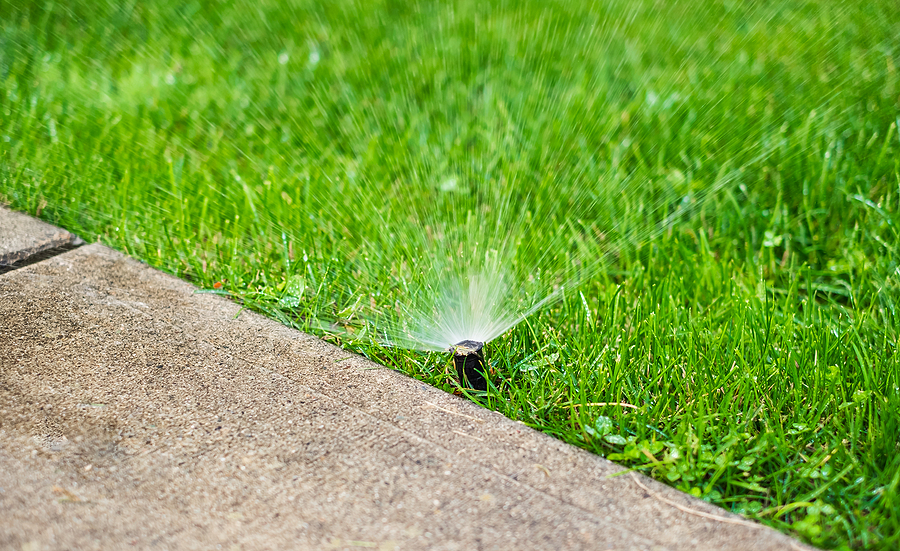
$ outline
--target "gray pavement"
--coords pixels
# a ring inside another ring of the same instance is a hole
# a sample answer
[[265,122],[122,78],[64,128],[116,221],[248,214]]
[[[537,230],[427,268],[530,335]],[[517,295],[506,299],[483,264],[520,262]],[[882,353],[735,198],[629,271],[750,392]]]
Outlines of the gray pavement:
[[66,231],[26,215],[9,210],[0,206],[0,274],[29,258],[33,259],[52,250],[80,245],[82,241],[76,236]]
[[480,407],[255,314],[221,297],[196,293],[193,286],[94,243],[0,275],[0,525],[0,549],[117,549],[121,548],[326,549],[804,549],[798,542],[641,476],[608,477],[622,468]]

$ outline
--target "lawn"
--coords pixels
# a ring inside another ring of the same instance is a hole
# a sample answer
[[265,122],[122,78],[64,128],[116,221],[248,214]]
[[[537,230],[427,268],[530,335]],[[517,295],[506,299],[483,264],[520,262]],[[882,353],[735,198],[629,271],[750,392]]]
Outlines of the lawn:
[[[509,317],[487,349],[495,385],[468,397],[540,430],[826,549],[900,548],[900,199],[900,19],[895,0],[863,2],[345,2],[33,2],[0,0],[0,202],[55,223],[305,330],[458,394],[449,354],[384,345],[386,340],[406,345],[419,329],[444,344],[442,317],[472,294],[486,317]],[[551,299],[519,323],[517,317],[549,295]]]

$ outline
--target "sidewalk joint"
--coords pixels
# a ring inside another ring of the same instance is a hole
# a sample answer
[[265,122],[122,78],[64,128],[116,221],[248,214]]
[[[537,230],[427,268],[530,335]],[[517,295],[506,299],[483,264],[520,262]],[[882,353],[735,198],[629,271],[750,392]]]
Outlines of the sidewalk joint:
[[72,242],[34,253],[20,260],[10,263],[0,263],[0,275],[7,273],[14,270],[38,263],[72,250],[76,249],[85,244],[83,240],[76,237]]

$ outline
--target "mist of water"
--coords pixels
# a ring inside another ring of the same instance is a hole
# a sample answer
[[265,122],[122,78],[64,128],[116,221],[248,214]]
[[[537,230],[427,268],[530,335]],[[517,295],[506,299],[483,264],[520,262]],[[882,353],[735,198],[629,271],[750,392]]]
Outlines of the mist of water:
[[[122,236],[121,247],[159,259],[182,256],[193,274],[206,273],[206,260],[182,244],[188,240],[235,264],[260,264],[286,250],[272,272],[254,265],[253,285],[274,286],[267,278],[303,279],[283,287],[285,312],[314,297],[322,328],[413,349],[442,350],[461,340],[491,341],[576,286],[601,273],[622,254],[711,212],[709,201],[721,194],[737,202],[760,177],[756,172],[773,151],[787,159],[787,134],[803,147],[840,130],[825,114],[834,109],[844,76],[835,72],[817,111],[792,112],[790,90],[819,83],[816,68],[794,74],[780,61],[783,51],[827,52],[842,68],[858,61],[824,49],[828,18],[761,4],[693,6],[681,3],[615,2],[504,5],[410,2],[406,7],[299,5],[279,2],[243,3],[211,9],[162,3],[148,12],[108,6],[107,27],[67,36],[77,26],[67,10],[35,17],[46,36],[4,35],[10,43],[34,50],[33,60],[3,86],[20,134],[33,133],[20,144],[13,131],[9,171],[15,178],[62,183],[44,188],[52,207],[75,221],[93,216]],[[79,180],[111,183],[100,205],[92,197],[72,196]],[[32,156],[55,161],[37,169],[15,163],[48,140],[52,148]],[[64,57],[53,47],[56,31],[70,44]],[[94,18],[90,3],[75,3],[71,12]],[[0,71],[17,70],[15,56],[5,56]],[[82,141],[100,135],[93,149],[77,149]],[[69,150],[76,152],[77,168],[67,167]],[[120,55],[101,46],[109,42],[128,54]],[[231,250],[219,247],[223,233]]]

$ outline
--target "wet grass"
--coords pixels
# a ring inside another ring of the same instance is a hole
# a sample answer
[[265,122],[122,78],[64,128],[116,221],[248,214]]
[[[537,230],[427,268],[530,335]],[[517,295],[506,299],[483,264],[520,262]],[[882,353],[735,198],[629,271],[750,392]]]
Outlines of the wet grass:
[[[420,217],[486,216],[496,189],[534,212],[515,262],[527,268],[543,247],[559,248],[543,259],[560,280],[595,266],[557,301],[487,346],[496,386],[477,400],[511,417],[825,548],[894,549],[900,545],[900,367],[897,360],[900,247],[900,77],[900,19],[890,1],[756,4],[576,3],[352,3],[317,6],[300,2],[206,3],[0,2],[0,200],[236,299],[292,325],[317,333],[454,393],[450,357],[383,348],[352,332],[363,308],[388,308],[396,301],[423,251],[405,245],[424,229]],[[687,198],[694,207],[677,223],[662,228],[654,217]]]

